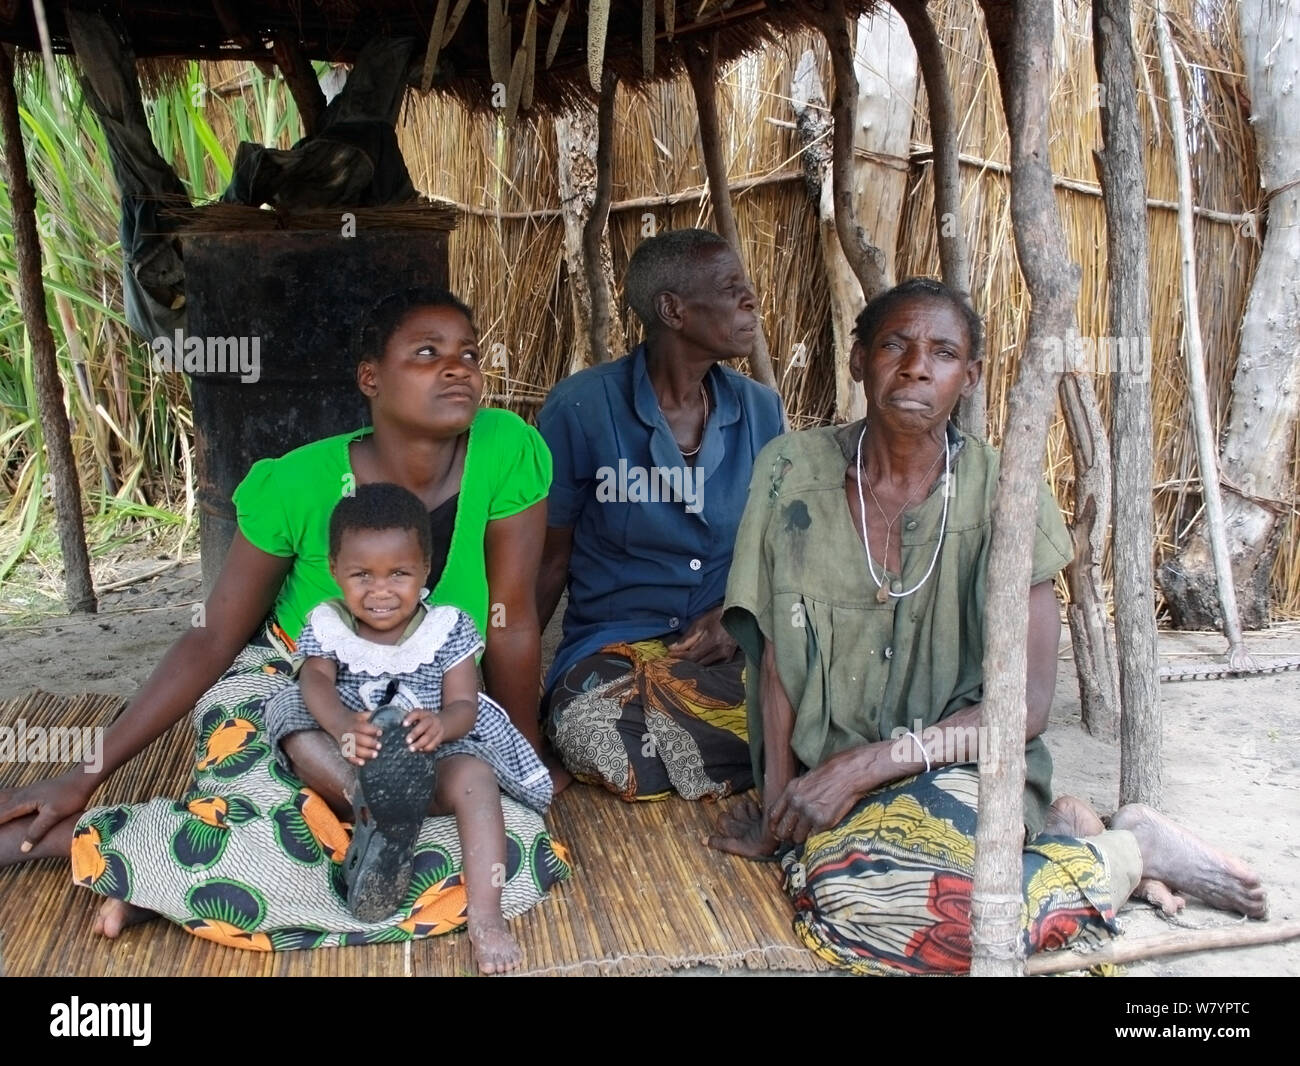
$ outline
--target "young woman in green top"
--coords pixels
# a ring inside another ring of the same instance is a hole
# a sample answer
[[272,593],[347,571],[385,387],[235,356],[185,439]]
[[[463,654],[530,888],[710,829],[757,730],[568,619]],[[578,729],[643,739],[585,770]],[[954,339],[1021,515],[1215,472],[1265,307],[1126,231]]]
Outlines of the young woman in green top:
[[[0,794],[0,864],[72,853],[75,880],[110,896],[96,926],[112,938],[129,922],[158,910],[203,936],[245,946],[279,948],[362,941],[370,935],[349,916],[328,879],[293,887],[290,911],[267,891],[266,856],[248,848],[247,824],[269,818],[282,849],[299,866],[312,867],[337,850],[337,822],[316,794],[300,787],[317,776],[316,759],[334,752],[294,751],[296,780],[276,768],[262,737],[261,706],[292,678],[294,641],[312,607],[339,594],[328,568],[328,521],[336,501],[362,483],[393,482],[410,489],[429,509],[436,542],[430,601],[459,607],[472,617],[484,638],[483,686],[536,748],[540,745],[537,716],[540,639],[534,592],[543,540],[552,462],[541,436],[510,411],[480,409],[482,374],[476,333],[468,307],[447,292],[409,290],[388,296],[369,313],[357,334],[358,386],[369,400],[373,426],[309,444],[278,459],[257,462],[233,495],[240,525],[206,607],[204,625],[181,636],[104,738],[102,766],[94,773],[87,767]],[[82,813],[98,785],[192,708],[199,741],[194,780],[183,801]],[[551,851],[539,818],[522,808],[507,812],[507,824],[526,844],[512,877],[529,861],[532,898],[504,889],[505,913],[519,912],[568,867]],[[412,936],[435,932],[413,907],[405,925]],[[250,943],[263,930],[288,928],[294,936]],[[170,862],[155,861],[169,840]],[[412,893],[431,888],[416,876]]]

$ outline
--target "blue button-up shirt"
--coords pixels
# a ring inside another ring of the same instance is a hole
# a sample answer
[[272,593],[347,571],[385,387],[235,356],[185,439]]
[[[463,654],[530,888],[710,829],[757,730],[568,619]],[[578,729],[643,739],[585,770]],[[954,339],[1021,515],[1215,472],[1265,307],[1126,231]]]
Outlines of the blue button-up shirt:
[[547,689],[573,664],[607,644],[684,633],[696,618],[722,603],[736,533],[745,504],[754,458],[763,445],[785,430],[778,393],[718,363],[705,376],[710,413],[695,467],[684,459],[661,410],[647,371],[645,344],[620,360],[583,370],[553,387],[538,417],[538,426],[553,456],[553,479],[548,501],[548,525],[574,530],[563,638],[547,679]]

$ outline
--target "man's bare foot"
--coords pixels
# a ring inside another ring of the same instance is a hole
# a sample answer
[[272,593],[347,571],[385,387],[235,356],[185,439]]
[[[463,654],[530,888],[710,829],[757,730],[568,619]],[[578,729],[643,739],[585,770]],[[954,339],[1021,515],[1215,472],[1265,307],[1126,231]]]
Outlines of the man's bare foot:
[[494,921],[469,921],[468,931],[473,947],[475,958],[482,974],[502,973],[516,968],[522,963],[522,951],[508,929],[504,920],[499,918]]
[[1119,809],[1111,819],[1111,828],[1129,830],[1136,837],[1143,861],[1143,879],[1153,879],[1178,892],[1193,895],[1217,908],[1263,919],[1267,914],[1267,898],[1258,876],[1241,861],[1219,852],[1151,808],[1142,804],[1131,804]]
[[131,926],[151,920],[159,916],[155,912],[136,906],[124,901],[110,898],[103,903],[96,916],[92,931],[111,939],[117,938],[123,930]]
[[1084,800],[1068,795],[1061,795],[1055,800],[1049,809],[1043,831],[1043,835],[1064,836],[1081,839],[1098,835],[1106,829],[1100,818]]
[[1144,899],[1149,903],[1160,909],[1165,916],[1172,917],[1182,910],[1185,906],[1185,901],[1181,896],[1177,895],[1166,885],[1161,881],[1151,878],[1142,878],[1134,888],[1133,896]]

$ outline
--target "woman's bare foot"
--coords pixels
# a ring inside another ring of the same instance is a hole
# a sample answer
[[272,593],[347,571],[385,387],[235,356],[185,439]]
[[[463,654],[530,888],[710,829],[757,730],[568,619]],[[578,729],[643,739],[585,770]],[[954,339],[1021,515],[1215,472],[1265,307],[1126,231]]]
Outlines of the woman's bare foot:
[[1143,879],[1153,879],[1178,892],[1193,895],[1217,908],[1259,918],[1267,916],[1267,898],[1258,876],[1245,864],[1212,848],[1150,807],[1142,804],[1131,804],[1119,809],[1111,819],[1111,828],[1128,830],[1135,835],[1143,860]]
[[110,939],[116,939],[123,930],[137,924],[144,923],[159,916],[155,912],[136,906],[124,901],[110,898],[105,900],[96,916],[93,931]]
[[1043,831],[1043,835],[1064,836],[1081,839],[1098,835],[1106,829],[1100,818],[1084,800],[1068,795],[1062,795],[1055,800],[1049,809]]
[[503,973],[516,968],[522,963],[522,951],[508,929],[503,918],[487,922],[471,920],[467,929],[481,974]]
[[1181,911],[1185,906],[1185,900],[1174,892],[1161,881],[1150,878],[1142,878],[1134,888],[1133,896],[1144,899],[1149,903],[1160,909],[1165,916],[1172,917]]

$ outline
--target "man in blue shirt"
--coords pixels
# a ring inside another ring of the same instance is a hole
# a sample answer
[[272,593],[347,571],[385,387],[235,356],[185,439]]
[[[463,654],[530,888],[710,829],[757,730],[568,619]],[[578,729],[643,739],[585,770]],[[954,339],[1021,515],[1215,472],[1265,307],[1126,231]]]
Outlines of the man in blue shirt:
[[688,799],[742,791],[752,784],[746,741],[742,656],[719,622],[735,534],[744,508],[754,457],[766,442],[785,430],[779,395],[722,364],[751,355],[759,322],[756,297],[739,259],[724,238],[707,230],[671,230],[640,245],[628,265],[625,297],[644,325],[646,341],[624,358],[577,373],[552,388],[537,422],[552,454],[555,471],[548,501],[548,530],[538,587],[539,618],[545,627],[567,585],[569,596],[560,648],[547,678],[549,733],[567,770],[630,799],[656,798],[675,791]]

